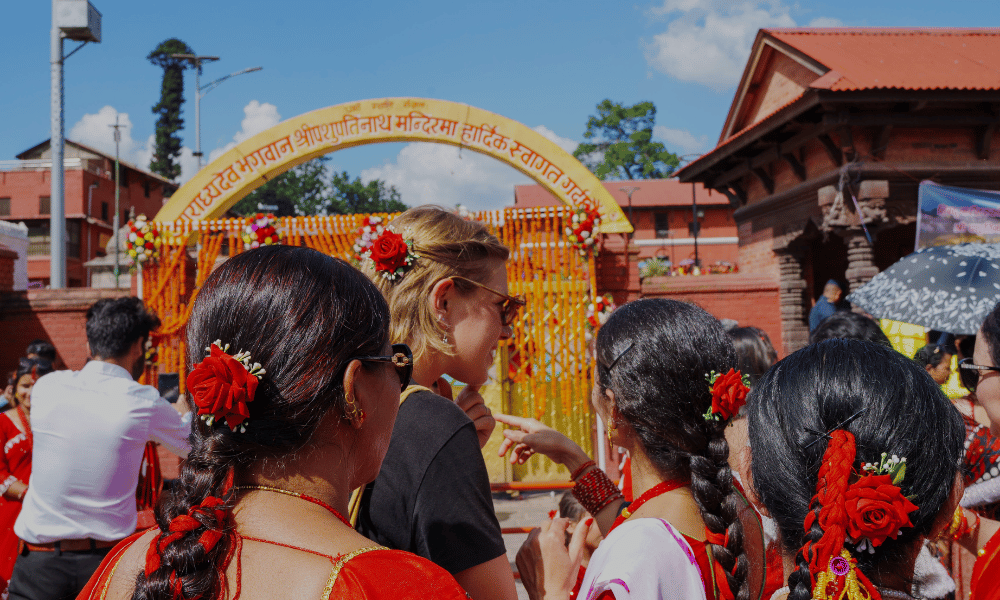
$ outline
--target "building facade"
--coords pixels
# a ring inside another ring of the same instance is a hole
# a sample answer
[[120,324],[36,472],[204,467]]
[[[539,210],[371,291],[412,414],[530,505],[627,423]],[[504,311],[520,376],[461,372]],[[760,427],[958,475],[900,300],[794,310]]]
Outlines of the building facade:
[[[79,143],[66,140],[64,160],[65,170],[64,184],[66,225],[67,284],[72,287],[89,286],[87,271],[82,264],[104,254],[106,244],[111,238],[114,213],[115,182],[114,157]],[[49,218],[51,183],[51,154],[48,140],[18,155],[16,161],[0,161],[0,220],[26,224],[28,231],[28,280],[36,287],[48,286],[49,275]],[[127,223],[130,213],[153,216],[177,187],[171,181],[121,161],[119,172],[121,225]]]
[[678,171],[680,182],[695,182],[726,195],[734,205],[738,232],[738,261],[741,271],[770,275],[779,278],[782,342],[787,353],[808,342],[807,314],[828,279],[837,279],[853,291],[915,248],[918,182],[925,179],[948,185],[984,189],[1000,189],[1000,165],[995,148],[1000,140],[1000,32],[993,30],[837,28],[760,30],[716,148]]

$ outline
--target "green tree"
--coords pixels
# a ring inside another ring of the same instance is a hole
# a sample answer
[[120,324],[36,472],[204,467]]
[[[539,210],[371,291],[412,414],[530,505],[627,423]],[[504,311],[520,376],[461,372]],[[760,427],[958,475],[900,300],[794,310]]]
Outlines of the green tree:
[[628,107],[605,98],[597,107],[598,115],[589,118],[583,137],[588,141],[580,144],[573,154],[579,159],[600,179],[648,179],[669,177],[678,166],[679,160],[675,154],[668,152],[662,143],[652,141],[653,130],[655,123],[656,108],[652,102],[641,102]]
[[179,177],[181,170],[178,161],[181,151],[181,141],[177,133],[182,128],[181,107],[184,101],[183,92],[183,71],[190,65],[186,60],[171,57],[172,54],[194,54],[193,50],[185,43],[175,38],[171,38],[161,43],[146,57],[151,63],[163,69],[160,101],[152,107],[152,112],[158,116],[155,135],[155,148],[150,170],[174,181]]
[[321,156],[297,166],[263,184],[233,206],[231,210],[237,214],[246,215],[262,212],[258,205],[277,206],[277,210],[263,210],[263,212],[272,212],[277,216],[310,215],[319,215],[330,214],[332,206],[329,192],[327,163],[329,157]]
[[276,210],[267,209],[262,212],[272,212],[277,216],[349,214],[381,212],[397,212],[406,210],[407,206],[400,201],[400,195],[394,186],[388,186],[382,181],[377,179],[365,184],[359,178],[351,179],[347,172],[329,174],[326,164],[330,158],[326,156],[321,156],[297,166],[262,185],[236,204],[231,210],[239,215],[247,215],[262,211],[258,205],[277,206]]
[[373,180],[365,184],[358,177],[352,181],[346,171],[341,173],[334,173],[331,182],[333,201],[337,213],[344,214],[387,212],[389,213],[405,211],[408,207],[401,201],[399,191],[393,186],[389,186],[379,179]]

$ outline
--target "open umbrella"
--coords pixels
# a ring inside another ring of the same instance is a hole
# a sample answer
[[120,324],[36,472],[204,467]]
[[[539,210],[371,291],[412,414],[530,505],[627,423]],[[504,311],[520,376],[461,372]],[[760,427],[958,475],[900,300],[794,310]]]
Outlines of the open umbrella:
[[848,300],[876,317],[891,319],[957,334],[976,334],[983,321],[1000,299],[1000,244],[968,244],[924,248],[903,258],[856,291],[848,296]]

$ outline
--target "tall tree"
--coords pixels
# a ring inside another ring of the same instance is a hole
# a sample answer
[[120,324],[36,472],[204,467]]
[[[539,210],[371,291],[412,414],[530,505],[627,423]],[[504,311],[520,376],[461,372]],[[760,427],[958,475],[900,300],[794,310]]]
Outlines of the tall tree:
[[600,179],[648,179],[669,177],[678,166],[679,160],[675,154],[668,152],[662,143],[652,141],[653,130],[655,123],[656,108],[652,102],[641,102],[629,107],[606,99],[597,105],[598,114],[589,118],[583,137],[590,141],[581,143],[573,153],[582,162]]
[[337,213],[348,214],[385,212],[389,213],[404,211],[408,208],[401,200],[400,194],[396,188],[378,179],[373,180],[365,184],[358,178],[351,180],[347,172],[334,173],[331,182],[333,201]]
[[150,170],[174,181],[180,176],[181,170],[178,161],[181,151],[181,140],[177,133],[182,128],[181,107],[184,101],[183,92],[183,71],[189,67],[189,62],[183,59],[173,58],[171,54],[195,54],[188,45],[176,38],[170,38],[158,45],[147,57],[151,63],[163,69],[160,101],[152,107],[152,112],[158,116],[155,135],[155,148]]

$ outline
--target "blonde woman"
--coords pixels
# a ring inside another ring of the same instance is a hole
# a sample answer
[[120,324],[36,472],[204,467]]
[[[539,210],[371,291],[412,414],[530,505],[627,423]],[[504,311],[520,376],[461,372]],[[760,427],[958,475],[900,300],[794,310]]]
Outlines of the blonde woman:
[[[403,213],[373,241],[363,268],[387,298],[392,318],[391,342],[408,344],[415,355],[411,385],[404,393],[389,447],[378,478],[363,491],[357,526],[358,531],[385,546],[410,551],[428,559],[450,572],[474,600],[514,600],[516,592],[498,521],[495,516],[486,468],[481,452],[496,424],[477,389],[488,379],[498,342],[511,336],[511,324],[523,301],[508,294],[505,264],[510,251],[480,223],[467,221],[436,207],[419,207]],[[453,402],[443,374],[467,385]]]

